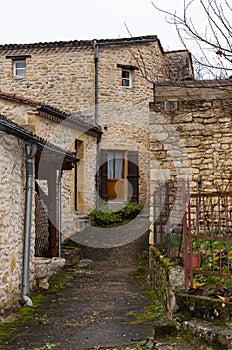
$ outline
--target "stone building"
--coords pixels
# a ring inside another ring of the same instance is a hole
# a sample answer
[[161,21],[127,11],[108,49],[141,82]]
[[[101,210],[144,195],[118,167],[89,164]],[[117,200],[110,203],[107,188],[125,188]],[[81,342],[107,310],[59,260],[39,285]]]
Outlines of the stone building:
[[[0,146],[1,150],[0,155],[1,159],[0,166],[1,181],[0,186],[1,190],[0,207],[1,218],[0,227],[0,246],[1,258],[0,267],[0,315],[4,315],[9,310],[16,306],[21,298],[26,301],[29,290],[29,285],[34,285],[34,247],[36,235],[35,228],[35,218],[34,183],[35,179],[39,177],[37,173],[38,161],[44,153],[44,164],[52,172],[54,168],[61,166],[62,171],[69,172],[78,160],[74,155],[29,131],[0,114],[0,133],[1,141]],[[52,160],[54,166],[49,166]]]
[[[80,219],[98,205],[106,203],[123,203],[129,200],[144,203],[149,200],[150,172],[150,158],[149,103],[153,97],[153,81],[169,81],[193,79],[191,56],[187,51],[164,52],[157,36],[146,36],[133,38],[102,40],[75,41],[27,44],[0,45],[0,113],[7,118],[9,130],[18,130],[9,136],[2,135],[4,141],[0,146],[4,148],[1,178],[2,208],[0,227],[0,236],[7,245],[1,247],[4,258],[1,262],[1,280],[4,291],[1,305],[3,309],[12,307],[19,294],[22,266],[23,227],[25,223],[23,217],[25,205],[24,200],[25,171],[22,159],[26,158],[21,146],[16,146],[22,135],[27,134],[25,141],[41,145],[35,157],[34,190],[31,235],[31,244],[32,250],[30,262],[31,279],[33,283],[33,255],[44,255],[46,248],[48,256],[57,256],[58,234],[62,231],[62,237],[66,238],[80,229]],[[6,250],[15,243],[19,252],[14,251],[14,258],[6,257]],[[10,211],[6,203],[8,197],[15,200],[15,209]],[[9,171],[9,165],[7,160],[12,158],[13,170]],[[13,180],[17,185],[14,192],[9,185]],[[5,231],[8,221],[12,223],[12,229],[8,225]],[[7,241],[6,232],[12,237]],[[17,231],[12,230],[17,226]]]
[[[201,185],[201,190],[207,193],[216,192],[222,193],[231,191],[232,159],[232,110],[231,106],[232,96],[232,79],[219,80],[175,82],[161,82],[155,84],[154,103],[150,103],[150,131],[151,169],[150,177],[151,199],[151,242],[154,242],[153,231],[154,223],[156,219],[153,193],[168,180],[172,180],[175,188],[175,206],[172,202],[172,212],[168,225],[174,229],[181,223],[182,217],[181,179],[189,179],[191,193],[198,192],[198,186]],[[229,209],[228,216],[232,214],[232,203],[227,205]]]
[[[5,93],[12,93],[30,99],[42,101],[45,105],[51,105],[74,117],[79,112],[90,117],[96,123],[102,126],[103,135],[98,141],[97,171],[96,169],[99,202],[132,200],[146,202],[149,184],[149,137],[148,133],[149,125],[149,114],[148,101],[152,101],[153,93],[152,82],[161,80],[193,79],[193,73],[190,53],[186,51],[180,51],[164,52],[157,36],[140,37],[119,39],[62,42],[10,45],[0,45],[0,89]],[[81,210],[84,204],[80,204]]]

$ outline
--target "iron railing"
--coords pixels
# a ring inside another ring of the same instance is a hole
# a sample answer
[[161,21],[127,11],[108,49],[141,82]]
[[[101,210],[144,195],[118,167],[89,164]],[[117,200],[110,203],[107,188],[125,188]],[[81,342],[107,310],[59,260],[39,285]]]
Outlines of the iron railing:
[[193,287],[193,275],[215,276],[221,278],[232,279],[232,192],[224,192],[202,193],[198,188],[198,193],[191,194],[188,200],[189,188],[189,183],[183,181],[182,191],[183,195],[183,224],[184,246],[185,289],[187,291],[189,287]]

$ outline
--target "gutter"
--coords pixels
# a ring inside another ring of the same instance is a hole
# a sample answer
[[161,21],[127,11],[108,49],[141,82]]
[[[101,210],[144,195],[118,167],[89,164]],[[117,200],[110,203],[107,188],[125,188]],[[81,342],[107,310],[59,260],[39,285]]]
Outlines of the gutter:
[[138,43],[136,44],[142,43],[140,44],[145,43],[154,42],[158,41],[158,38],[156,37],[152,38],[142,39],[122,40],[122,41],[116,39],[114,42],[114,40],[110,41],[96,41],[96,45],[102,45],[100,46],[107,45],[119,45],[124,44],[128,45]]
[[25,159],[26,167],[26,183],[25,202],[24,225],[24,236],[23,259],[23,264],[22,287],[22,298],[26,306],[33,306],[31,299],[28,297],[29,289],[29,282],[30,260],[30,253],[31,233],[32,211],[33,203],[34,177],[35,157],[37,150],[37,144],[25,144],[26,156],[26,161]]
[[90,126],[87,124],[71,117],[70,115],[66,115],[44,105],[37,105],[36,107],[39,111],[47,113],[55,117],[59,120],[69,123],[70,126],[77,126],[80,128],[86,133],[91,135],[91,133],[97,135],[101,133],[101,131],[98,127]]
[[95,55],[94,59],[95,63],[95,123],[98,124],[98,67],[99,49],[99,45],[96,41],[95,46]]

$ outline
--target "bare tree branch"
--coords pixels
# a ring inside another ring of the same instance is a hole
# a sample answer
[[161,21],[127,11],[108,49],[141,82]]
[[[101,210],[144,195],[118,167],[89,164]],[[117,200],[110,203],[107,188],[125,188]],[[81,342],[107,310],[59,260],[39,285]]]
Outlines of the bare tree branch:
[[192,43],[197,47],[201,57],[195,55],[194,58],[195,64],[204,67],[210,74],[214,72],[214,77],[219,78],[226,77],[232,74],[232,28],[230,20],[232,16],[232,8],[228,1],[226,0],[222,3],[217,0],[200,0],[199,4],[199,8],[206,19],[206,24],[203,34],[196,22],[196,20],[191,12],[193,4],[196,4],[196,0],[183,0],[183,14],[179,15],[176,11],[174,13],[160,8],[155,4],[155,0],[151,1],[153,7],[160,12],[165,14],[167,23],[174,25],[175,27],[181,42],[186,49],[192,52]]

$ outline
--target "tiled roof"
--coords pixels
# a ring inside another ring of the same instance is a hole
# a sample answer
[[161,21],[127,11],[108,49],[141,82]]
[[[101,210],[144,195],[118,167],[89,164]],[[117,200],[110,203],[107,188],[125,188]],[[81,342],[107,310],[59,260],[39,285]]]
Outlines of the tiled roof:
[[114,42],[115,43],[130,42],[137,41],[135,42],[144,41],[156,41],[158,36],[154,35],[148,35],[146,36],[131,37],[121,38],[103,39],[81,40],[62,41],[46,42],[33,43],[23,44],[6,44],[0,45],[0,50],[21,50],[26,49],[24,50],[38,49],[51,48],[68,47],[66,48],[75,47],[90,47],[95,45],[95,43],[105,43],[105,44]]
[[27,130],[21,126],[2,115],[0,115],[0,129],[8,134],[13,135],[18,138],[26,142],[32,143],[36,143],[37,144],[40,151],[44,150],[48,152],[48,153],[52,153],[58,156],[63,157],[65,161],[72,162],[78,162],[79,160],[78,158],[68,151],[67,151],[62,148],[55,145],[43,138]]
[[41,103],[41,101],[36,100],[19,96],[15,94],[7,93],[0,91],[0,98],[16,101],[20,103],[30,104],[36,106],[37,109],[45,113],[47,117],[50,115],[57,118],[60,121],[66,121],[71,126],[75,126],[82,129],[85,133],[93,135],[97,135],[101,134],[101,128],[95,123],[91,120],[91,118],[80,113],[66,113],[60,110],[55,107],[45,104]]
[[157,41],[158,39],[156,35],[147,35],[147,36],[129,37],[125,38],[109,39],[97,39],[96,42],[97,44],[106,43],[104,44],[115,43],[119,43],[119,44],[123,42],[129,42],[127,43],[134,42],[144,42],[142,41],[148,42]]
[[2,92],[4,91],[0,91],[0,98],[4,98],[6,99],[13,100],[24,103],[33,105],[37,105],[41,103],[37,100],[35,100],[31,99],[16,95],[17,94]]
[[27,50],[36,49],[51,48],[68,47],[66,48],[75,47],[82,47],[93,46],[95,41],[91,40],[79,40],[81,41],[75,40],[71,40],[73,41],[65,41],[45,42],[34,43],[24,44],[6,44],[0,45],[0,50],[21,50],[25,49]]

